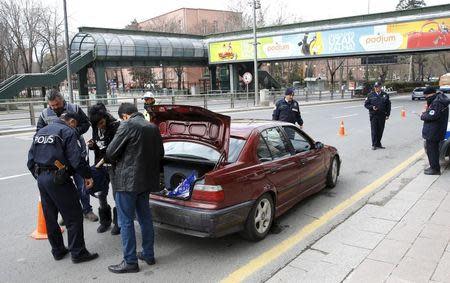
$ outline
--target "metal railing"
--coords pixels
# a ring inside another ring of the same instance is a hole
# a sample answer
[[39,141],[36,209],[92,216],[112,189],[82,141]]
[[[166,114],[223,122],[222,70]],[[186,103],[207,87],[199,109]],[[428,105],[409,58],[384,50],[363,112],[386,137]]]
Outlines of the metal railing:
[[[219,93],[196,95],[155,95],[156,104],[172,104],[200,106],[213,111],[218,111],[228,109],[245,109],[250,107],[254,107],[254,93],[238,92],[234,93]],[[13,100],[4,102],[0,102],[0,125],[13,122],[16,125],[35,125],[39,116],[43,109],[47,107],[47,102],[41,99]],[[101,102],[105,104],[111,113],[115,115],[120,104],[124,102],[129,102],[135,104],[139,110],[143,110],[143,102],[142,95],[122,96],[117,96],[105,95],[105,97],[82,99],[77,98],[73,101],[80,105],[86,113],[91,105]],[[353,98],[352,92],[334,93],[327,91],[308,92],[297,90],[295,98],[299,103],[303,102]],[[261,102],[260,106],[271,106],[279,99],[284,97],[284,91],[273,91],[261,90]]]

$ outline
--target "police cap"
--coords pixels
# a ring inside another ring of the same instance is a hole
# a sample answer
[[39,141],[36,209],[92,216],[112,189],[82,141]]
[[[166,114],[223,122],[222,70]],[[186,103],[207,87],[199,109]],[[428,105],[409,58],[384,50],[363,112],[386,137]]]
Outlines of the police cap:
[[437,90],[433,87],[429,86],[427,86],[423,92],[424,95],[434,94],[436,91]]
[[381,87],[382,86],[381,82],[377,82],[379,81],[375,82],[374,87]]
[[294,88],[287,88],[285,92],[285,95],[294,95],[295,91]]

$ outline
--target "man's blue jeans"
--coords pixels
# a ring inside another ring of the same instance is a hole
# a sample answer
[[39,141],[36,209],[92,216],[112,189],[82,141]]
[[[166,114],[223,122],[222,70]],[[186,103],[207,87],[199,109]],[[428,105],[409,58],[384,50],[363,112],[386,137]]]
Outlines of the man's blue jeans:
[[142,253],[144,258],[150,260],[154,259],[154,231],[151,211],[149,201],[149,193],[147,192],[138,194],[133,192],[116,192],[115,195],[116,209],[117,207],[119,225],[121,229],[121,235],[124,257],[125,262],[129,264],[133,264],[137,263],[136,246],[136,241],[134,225],[134,219],[136,214],[141,228],[142,240]]
[[73,177],[80,201],[81,202],[82,210],[83,214],[86,214],[92,211],[92,207],[90,204],[90,196],[88,192],[86,192],[84,183],[84,179],[81,175],[77,174],[74,174]]

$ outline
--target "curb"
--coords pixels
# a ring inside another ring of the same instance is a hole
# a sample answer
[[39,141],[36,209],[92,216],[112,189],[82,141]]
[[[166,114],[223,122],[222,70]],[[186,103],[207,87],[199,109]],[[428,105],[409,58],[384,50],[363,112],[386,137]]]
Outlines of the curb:
[[37,131],[35,127],[32,128],[16,129],[12,130],[8,130],[0,131],[0,136],[10,135],[17,134],[33,132]]

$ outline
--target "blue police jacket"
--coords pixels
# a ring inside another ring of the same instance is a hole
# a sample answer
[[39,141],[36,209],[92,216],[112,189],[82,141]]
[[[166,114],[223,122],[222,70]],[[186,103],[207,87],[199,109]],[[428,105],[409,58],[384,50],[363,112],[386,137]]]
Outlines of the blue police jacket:
[[422,130],[422,137],[427,140],[434,141],[441,141],[444,139],[447,128],[449,113],[448,104],[449,106],[450,101],[444,94],[440,93],[434,96],[426,111],[422,113],[421,118],[424,122]]
[[[384,116],[390,117],[391,107],[391,103],[388,94],[382,91],[379,94],[373,91],[368,96],[365,101],[364,107],[365,106],[369,111],[370,116],[371,115]],[[375,110],[373,109],[374,105],[377,109]]]
[[297,122],[301,127],[303,124],[303,120],[302,120],[298,102],[294,100],[290,101],[292,102],[287,102],[284,98],[277,101],[272,115],[272,120],[274,120],[288,122],[295,124]]
[[35,135],[30,149],[28,155],[27,168],[34,174],[35,165],[49,167],[54,166],[54,162],[58,160],[67,167],[70,171],[74,171],[85,178],[91,178],[91,174],[90,169],[86,161],[83,157],[81,146],[79,142],[78,135],[75,130],[66,125],[64,121],[60,120],[56,120],[51,124],[37,131]]

